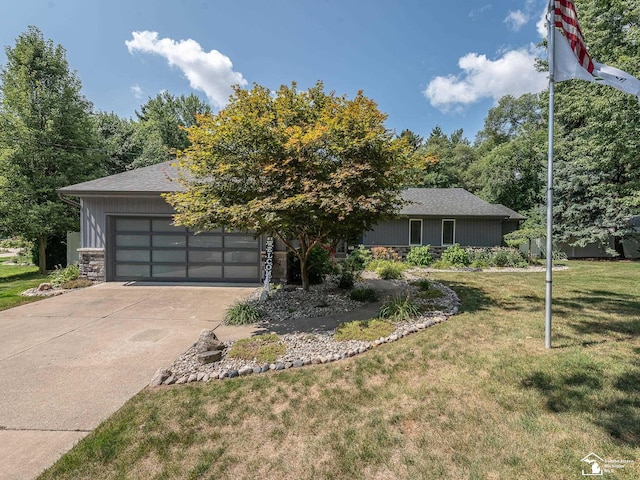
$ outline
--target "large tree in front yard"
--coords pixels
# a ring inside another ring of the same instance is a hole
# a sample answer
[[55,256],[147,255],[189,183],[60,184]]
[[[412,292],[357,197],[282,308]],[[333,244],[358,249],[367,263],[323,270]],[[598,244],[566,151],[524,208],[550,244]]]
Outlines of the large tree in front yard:
[[36,27],[30,27],[28,31],[18,37],[15,47],[6,49],[7,65],[1,69],[0,104],[0,233],[7,235],[19,235],[37,242],[39,250],[39,266],[42,273],[46,270],[45,256],[47,238],[53,235],[62,236],[69,230],[77,230],[79,215],[77,208],[64,204],[55,193],[58,188],[102,175],[103,171],[98,162],[101,157],[97,150],[97,138],[95,125],[91,117],[91,105],[80,92],[81,84],[75,73],[70,72],[63,47],[44,40],[42,33]]
[[214,116],[200,116],[198,123],[188,129],[191,145],[177,156],[185,191],[168,195],[168,201],[176,208],[176,223],[205,230],[221,226],[278,237],[300,258],[303,288],[308,289],[307,257],[315,245],[355,239],[381,220],[395,213],[400,205],[399,197],[411,150],[406,140],[398,138],[384,127],[386,116],[379,111],[376,104],[360,92],[352,99],[325,92],[321,82],[306,91],[299,91],[294,83],[275,92],[257,85],[251,90],[235,89],[228,106]]

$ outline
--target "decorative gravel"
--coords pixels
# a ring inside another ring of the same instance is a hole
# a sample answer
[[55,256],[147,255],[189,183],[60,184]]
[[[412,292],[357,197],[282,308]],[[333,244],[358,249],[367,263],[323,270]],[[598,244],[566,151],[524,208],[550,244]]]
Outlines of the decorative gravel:
[[[460,304],[457,294],[447,287],[430,281],[430,288],[440,290],[444,295],[435,299],[422,299],[416,295],[419,290],[403,281],[390,281],[405,292],[410,292],[415,303],[429,304],[431,310],[409,321],[396,323],[394,332],[387,337],[382,337],[374,341],[334,341],[333,336],[334,331],[309,333],[303,332],[281,335],[280,340],[286,347],[286,353],[272,363],[267,363],[227,358],[226,354],[234,342],[225,343],[221,361],[203,365],[197,358],[198,352],[195,344],[175,361],[167,370],[159,370],[151,381],[151,386],[178,384],[227,378],[300,367],[313,364],[327,363],[354,356],[377,346],[394,341],[408,335],[445,321],[452,315],[457,314]],[[267,314],[267,319],[278,320],[299,318],[306,316],[317,317],[352,310],[363,304],[349,300],[347,292],[342,292],[329,283],[312,287],[310,293],[287,287],[272,291],[268,300],[260,302],[260,306]],[[258,301],[262,290],[258,290],[252,297],[254,301]]]

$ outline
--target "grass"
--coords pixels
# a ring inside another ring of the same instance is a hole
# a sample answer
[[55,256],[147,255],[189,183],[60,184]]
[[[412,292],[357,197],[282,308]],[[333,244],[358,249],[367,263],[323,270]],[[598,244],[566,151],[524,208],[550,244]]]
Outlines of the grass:
[[281,343],[278,335],[274,334],[263,334],[248,338],[242,339],[234,343],[227,354],[227,357],[236,359],[253,360],[260,362],[273,362],[279,357],[286,353],[286,346]]
[[365,341],[372,341],[382,337],[386,337],[392,334],[395,329],[394,325],[387,321],[379,319],[371,319],[369,320],[358,320],[345,323],[338,327],[334,335],[334,339],[338,341],[360,340]]
[[618,480],[640,478],[640,292],[637,286],[640,263],[569,262],[570,269],[554,273],[554,303],[553,350],[544,349],[544,273],[430,273],[429,279],[450,285],[462,298],[461,313],[444,323],[352,358],[334,363],[222,381],[143,390],[43,474],[41,479],[190,478],[374,479],[389,478],[415,479],[582,478],[583,458],[592,451],[603,458],[635,461],[609,476]]
[[20,294],[28,289],[36,287],[41,283],[47,281],[47,276],[38,274],[38,268],[34,266],[28,266],[6,265],[4,259],[0,259],[0,310],[4,310],[41,299],[43,297],[24,297]]

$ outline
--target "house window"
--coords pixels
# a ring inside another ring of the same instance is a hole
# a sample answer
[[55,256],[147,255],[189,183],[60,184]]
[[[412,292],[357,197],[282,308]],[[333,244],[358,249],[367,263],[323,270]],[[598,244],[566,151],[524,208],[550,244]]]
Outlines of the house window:
[[422,245],[422,219],[409,219],[409,234],[410,238],[409,245]]
[[442,246],[449,246],[455,244],[455,220],[451,219],[442,219]]

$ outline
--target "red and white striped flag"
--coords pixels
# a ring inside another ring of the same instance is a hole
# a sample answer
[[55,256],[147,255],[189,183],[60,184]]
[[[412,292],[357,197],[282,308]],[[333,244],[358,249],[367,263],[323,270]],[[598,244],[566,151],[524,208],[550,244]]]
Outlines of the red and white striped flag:
[[550,12],[554,27],[561,33],[554,36],[554,62],[554,81],[558,82],[571,79],[580,79],[595,83],[608,85],[627,93],[635,95],[640,101],[640,80],[619,69],[598,63],[592,60],[587,50],[579,24],[576,10],[572,0],[555,0],[549,4],[553,4],[553,12]]

